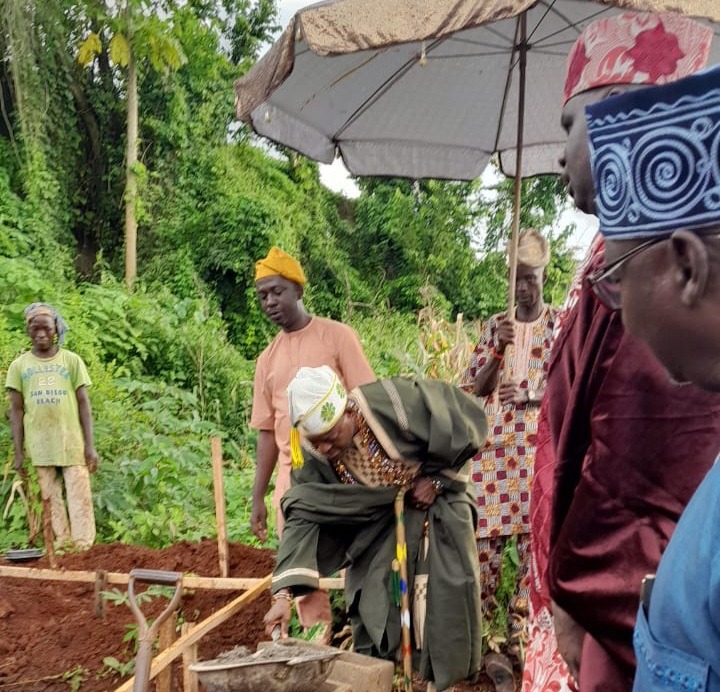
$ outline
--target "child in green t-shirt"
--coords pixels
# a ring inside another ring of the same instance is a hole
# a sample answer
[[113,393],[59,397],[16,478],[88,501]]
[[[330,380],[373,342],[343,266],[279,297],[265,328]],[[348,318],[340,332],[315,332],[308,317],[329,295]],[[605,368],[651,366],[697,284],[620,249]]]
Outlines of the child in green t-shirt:
[[[22,476],[25,457],[29,458],[36,470],[43,500],[49,499],[53,530],[59,545],[74,544],[76,548],[85,549],[93,544],[95,536],[95,523],[89,477],[98,467],[98,456],[94,446],[92,413],[87,388],[91,383],[85,364],[78,355],[61,347],[67,326],[55,309],[45,303],[34,303],[24,310],[26,327],[33,347],[13,361],[8,370],[6,386],[10,394],[10,419],[14,448],[15,468]],[[63,497],[64,480],[67,511]]]

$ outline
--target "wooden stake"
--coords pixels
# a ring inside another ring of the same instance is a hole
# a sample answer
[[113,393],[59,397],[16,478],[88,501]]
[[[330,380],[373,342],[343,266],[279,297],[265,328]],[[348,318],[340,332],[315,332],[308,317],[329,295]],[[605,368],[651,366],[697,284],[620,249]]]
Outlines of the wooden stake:
[[[171,617],[161,624],[159,631],[159,651],[164,651],[172,645],[176,639],[176,627],[177,613],[175,612]],[[156,684],[156,692],[172,692],[172,671],[170,665],[158,673]]]
[[[198,661],[198,649],[197,644],[193,644],[184,649],[182,656],[183,662],[183,692],[199,692],[198,674],[193,671],[189,670],[190,666]],[[181,636],[185,636],[195,625],[195,623],[184,622],[181,628]]]
[[228,544],[226,524],[226,506],[224,490],[223,471],[223,464],[221,442],[220,437],[211,437],[211,452],[213,472],[213,478],[217,532],[218,548],[220,572],[221,577],[229,577],[228,549]]
[[[153,660],[149,676],[151,680],[175,659],[182,655],[183,651],[200,640],[206,634],[233,616],[249,602],[256,598],[270,587],[272,575],[268,574],[253,588],[246,592],[200,623],[195,626],[182,636],[168,649],[162,652]],[[134,677],[129,679],[114,691],[116,692],[129,692],[133,689]]]
[[102,594],[107,588],[107,581],[108,573],[104,570],[97,570],[94,587],[95,602],[96,616],[101,620],[105,620],[105,600]]
[[43,536],[44,534],[45,550],[50,562],[51,568],[56,569],[57,567],[57,560],[54,548],[54,532],[52,528],[52,518],[49,498],[44,498],[42,502]]

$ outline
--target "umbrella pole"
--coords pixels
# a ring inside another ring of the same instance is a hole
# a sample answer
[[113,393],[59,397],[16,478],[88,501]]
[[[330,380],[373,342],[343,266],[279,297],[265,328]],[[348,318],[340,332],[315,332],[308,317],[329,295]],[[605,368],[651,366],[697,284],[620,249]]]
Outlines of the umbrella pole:
[[[512,230],[508,252],[509,258],[508,315],[509,319],[514,319],[514,314],[517,267],[517,257],[520,227],[520,213],[522,182],[522,162],[524,131],[527,48],[527,27],[526,14],[524,11],[519,18],[519,85],[516,160],[516,169],[515,173]],[[511,369],[506,367],[504,377],[506,381],[512,378]],[[506,364],[509,360],[510,354],[506,352]],[[512,350],[513,346],[507,347]]]

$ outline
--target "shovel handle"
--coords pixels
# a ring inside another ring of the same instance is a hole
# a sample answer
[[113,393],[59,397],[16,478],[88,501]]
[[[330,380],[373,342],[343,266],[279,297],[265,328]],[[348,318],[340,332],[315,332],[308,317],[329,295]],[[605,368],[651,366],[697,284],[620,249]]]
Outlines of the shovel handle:
[[[174,610],[180,600],[183,574],[179,572],[172,572],[156,570],[134,569],[130,572],[128,584],[128,600],[129,606],[138,623],[138,635],[141,640],[149,637],[154,639],[160,625]],[[135,582],[148,584],[175,585],[175,592],[167,608],[155,619],[150,628],[148,628],[146,619],[139,607],[135,595]]]
[[130,573],[130,578],[134,578],[136,582],[152,584],[167,585],[175,585],[182,579],[183,574],[179,572],[164,571],[160,570],[138,569],[133,569]]
[[[138,624],[138,648],[136,659],[135,679],[133,688],[134,692],[144,692],[148,689],[152,654],[152,647],[160,626],[175,610],[181,598],[183,573],[142,569],[134,569],[130,572],[128,584],[128,604]],[[175,585],[175,592],[166,608],[158,616],[149,628],[146,620],[137,603],[135,596],[135,582],[148,584]]]

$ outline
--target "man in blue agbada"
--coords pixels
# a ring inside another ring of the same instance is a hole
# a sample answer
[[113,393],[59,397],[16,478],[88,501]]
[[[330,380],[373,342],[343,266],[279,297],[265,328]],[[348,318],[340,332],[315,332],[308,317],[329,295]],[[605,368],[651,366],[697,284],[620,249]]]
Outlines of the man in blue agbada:
[[[286,523],[280,542],[272,583],[273,605],[264,618],[268,634],[277,626],[286,634],[290,613],[290,598],[317,589],[319,579],[345,567],[345,597],[353,628],[354,651],[394,660],[401,642],[401,619],[392,567],[396,552],[394,501],[400,488],[407,489],[404,516],[410,598],[413,604],[411,626],[415,669],[440,691],[479,672],[481,661],[480,587],[474,534],[477,519],[475,495],[470,490],[470,459],[481,448],[487,433],[486,417],[476,400],[453,386],[438,381],[392,378],[361,386],[347,393],[331,367],[301,368],[288,387],[288,407],[295,434],[293,447],[293,487],[283,496],[282,507]],[[296,436],[301,431],[302,449]]]
[[[586,108],[600,228],[607,240],[606,266],[589,279],[597,293],[615,308],[622,307],[622,319],[628,331],[647,342],[674,382],[720,393],[720,66],[670,84],[636,91],[610,98]],[[714,464],[684,512],[660,563],[652,590],[645,588],[633,641],[638,662],[634,688],[638,692],[657,690],[720,690],[720,464]]]

